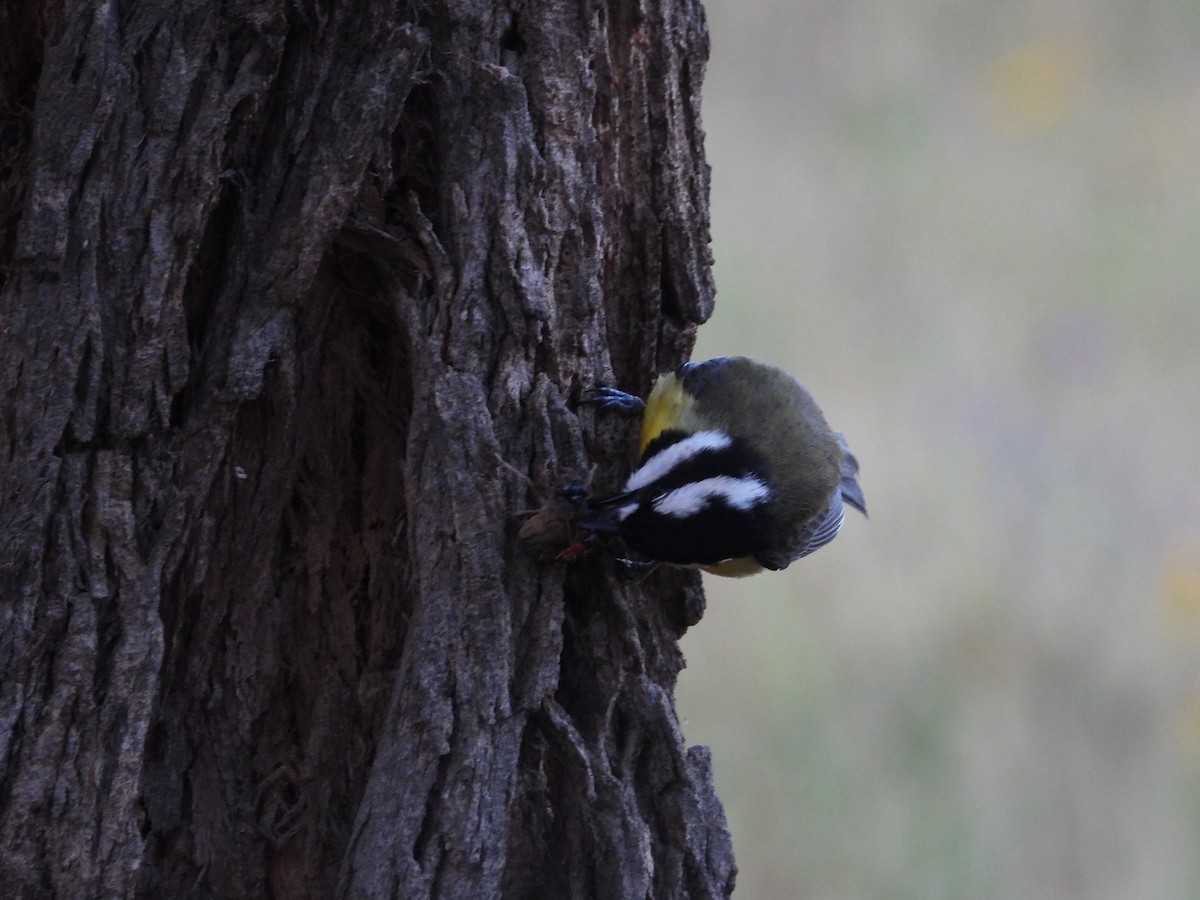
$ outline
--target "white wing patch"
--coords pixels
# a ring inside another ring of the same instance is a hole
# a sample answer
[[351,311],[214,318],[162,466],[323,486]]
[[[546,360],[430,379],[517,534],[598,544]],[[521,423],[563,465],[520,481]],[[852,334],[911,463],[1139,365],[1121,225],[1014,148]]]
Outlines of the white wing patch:
[[639,504],[635,502],[636,503],[626,504],[617,508],[616,513],[617,519],[622,522],[630,515],[637,510]]
[[767,485],[757,478],[747,477],[715,476],[684,485],[656,497],[651,504],[657,513],[681,519],[693,515],[710,506],[714,500],[721,500],[728,506],[742,510],[748,510],[769,498],[772,493]]
[[657,453],[651,457],[631,475],[625,485],[624,491],[636,491],[660,479],[681,464],[705,452],[725,449],[732,444],[732,439],[726,434],[720,431],[701,431],[692,434]]

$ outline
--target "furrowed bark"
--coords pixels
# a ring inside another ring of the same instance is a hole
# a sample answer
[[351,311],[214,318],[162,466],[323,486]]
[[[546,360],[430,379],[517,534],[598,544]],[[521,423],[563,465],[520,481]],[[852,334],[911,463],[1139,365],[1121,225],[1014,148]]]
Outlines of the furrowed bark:
[[733,857],[704,748],[686,748],[672,707],[681,632],[699,618],[704,602],[694,577],[662,573],[637,586],[617,581],[602,555],[569,565],[537,563],[519,551],[517,512],[539,501],[519,469],[543,491],[596,468],[597,487],[613,487],[628,469],[633,436],[627,423],[598,420],[575,404],[584,388],[613,382],[635,391],[684,358],[712,302],[699,92],[708,44],[698,4],[470,4],[146,2],[12,6],[0,97],[20,99],[4,118],[0,274],[0,477],[0,882],[11,896],[417,897],[724,896],[733,888]]

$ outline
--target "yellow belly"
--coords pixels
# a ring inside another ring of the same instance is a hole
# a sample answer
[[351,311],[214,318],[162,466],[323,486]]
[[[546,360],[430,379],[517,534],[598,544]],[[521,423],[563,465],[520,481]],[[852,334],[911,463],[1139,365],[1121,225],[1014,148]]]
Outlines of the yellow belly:
[[744,577],[756,574],[763,571],[763,567],[751,556],[727,560],[713,566],[703,566],[703,570],[711,574],[727,577]]

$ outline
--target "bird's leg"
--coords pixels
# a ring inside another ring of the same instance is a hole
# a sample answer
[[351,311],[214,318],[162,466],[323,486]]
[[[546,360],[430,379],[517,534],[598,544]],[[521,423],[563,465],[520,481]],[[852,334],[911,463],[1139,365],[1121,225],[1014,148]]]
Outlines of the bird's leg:
[[634,582],[640,582],[650,575],[660,564],[656,561],[639,561],[613,556],[617,576],[623,580]]

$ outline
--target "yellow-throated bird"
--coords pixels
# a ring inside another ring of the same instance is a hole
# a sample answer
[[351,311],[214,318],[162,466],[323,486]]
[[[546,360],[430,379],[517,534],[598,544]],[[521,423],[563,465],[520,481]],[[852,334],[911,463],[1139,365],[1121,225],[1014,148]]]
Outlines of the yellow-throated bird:
[[865,501],[857,480],[858,464],[841,434],[832,431],[808,391],[784,371],[743,357],[722,357],[683,366],[659,377],[647,401],[610,387],[591,391],[585,402],[630,415],[641,413],[640,463],[618,494],[590,499],[578,525],[595,534],[617,534],[629,548],[652,563],[697,566],[718,575],[745,576],[767,569],[779,570],[833,540],[843,523],[845,502],[866,515]]

